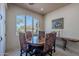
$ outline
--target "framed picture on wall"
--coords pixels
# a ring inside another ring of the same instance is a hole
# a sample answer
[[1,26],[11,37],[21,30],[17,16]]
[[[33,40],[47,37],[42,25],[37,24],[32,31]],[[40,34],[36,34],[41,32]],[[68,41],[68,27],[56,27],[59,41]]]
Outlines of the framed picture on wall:
[[64,18],[60,18],[52,20],[52,29],[63,29],[64,27]]

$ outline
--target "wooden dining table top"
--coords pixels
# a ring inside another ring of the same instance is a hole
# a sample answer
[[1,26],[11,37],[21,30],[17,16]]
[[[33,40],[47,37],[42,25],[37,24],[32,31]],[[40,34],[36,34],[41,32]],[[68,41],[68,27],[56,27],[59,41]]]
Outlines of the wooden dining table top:
[[31,41],[33,40],[26,40],[28,44],[37,45],[44,45],[45,41],[45,38],[40,38],[42,39],[37,39],[40,41],[35,43],[33,42]]

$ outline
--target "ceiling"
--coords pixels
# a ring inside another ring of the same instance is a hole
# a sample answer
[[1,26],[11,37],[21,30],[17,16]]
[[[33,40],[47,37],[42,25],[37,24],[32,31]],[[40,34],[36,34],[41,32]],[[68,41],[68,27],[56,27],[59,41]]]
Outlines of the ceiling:
[[68,3],[30,3],[32,4],[28,3],[18,3],[14,4],[16,5],[29,10],[39,14],[44,15],[50,12],[62,7],[68,5]]

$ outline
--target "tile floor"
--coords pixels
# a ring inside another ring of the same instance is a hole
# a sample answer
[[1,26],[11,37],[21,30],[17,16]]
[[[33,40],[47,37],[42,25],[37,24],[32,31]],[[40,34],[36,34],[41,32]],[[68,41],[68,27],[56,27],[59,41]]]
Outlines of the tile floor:
[[[56,56],[76,56],[78,55],[73,53],[71,52],[70,52],[67,50],[64,51],[64,50],[58,47],[56,47],[56,52],[51,55]],[[6,56],[20,56],[20,52],[18,48],[17,50],[7,51],[5,55]],[[25,55],[26,54],[22,55],[25,56]]]

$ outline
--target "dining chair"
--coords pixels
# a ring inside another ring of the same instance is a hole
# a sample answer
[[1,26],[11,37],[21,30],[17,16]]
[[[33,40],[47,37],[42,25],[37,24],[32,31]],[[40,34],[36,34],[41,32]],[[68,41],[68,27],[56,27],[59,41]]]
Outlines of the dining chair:
[[47,35],[46,33],[46,38],[43,50],[41,51],[40,52],[43,57],[45,55],[48,54],[51,56],[52,56],[52,50],[54,49],[52,49],[54,45],[55,35],[57,34],[53,33],[48,33]]
[[55,35],[53,35],[54,37],[53,36],[54,42],[52,50],[54,51],[55,54],[56,50],[55,48],[56,44],[56,39],[57,39],[56,35],[57,33],[56,32],[53,32],[51,33]]
[[29,52],[27,41],[26,43],[25,33],[19,32],[19,36],[20,46],[20,55],[21,57],[23,53],[26,53],[27,56],[28,50]]
[[45,38],[45,31],[39,31],[39,40],[42,40],[40,39]]
[[32,32],[31,31],[27,31],[25,34],[26,38],[26,40],[29,40],[29,42],[32,38]]
[[[26,41],[31,41],[32,39],[32,32],[31,31],[27,31],[25,34]],[[32,55],[33,49],[33,47],[29,44],[28,43],[29,54]]]

